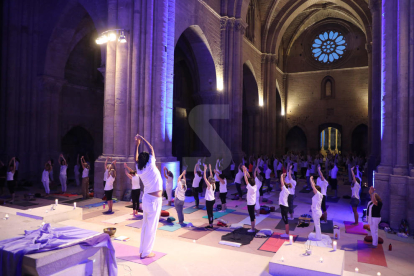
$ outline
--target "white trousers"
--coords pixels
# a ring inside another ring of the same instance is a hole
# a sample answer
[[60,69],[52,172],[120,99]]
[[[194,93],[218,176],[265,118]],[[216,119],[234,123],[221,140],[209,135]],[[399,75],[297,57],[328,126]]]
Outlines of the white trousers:
[[66,192],[67,188],[67,175],[63,175],[61,174],[60,173],[59,178],[62,188],[62,192]]
[[172,193],[173,187],[171,187],[167,186],[166,189],[167,199],[168,201],[172,201],[173,197],[172,198]]
[[42,181],[43,183],[43,185],[45,189],[46,194],[50,194],[49,181]]
[[318,240],[322,240],[321,227],[320,222],[320,218],[322,215],[322,211],[313,212],[312,210],[312,218],[314,222],[315,230],[315,239]]
[[162,204],[162,197],[156,197],[148,194],[144,194],[142,198],[143,220],[141,235],[140,254],[145,257],[151,253],[154,245],[156,234],[158,224],[160,216]]
[[379,217],[371,217],[370,230],[371,230],[372,240],[372,244],[373,246],[377,246],[378,244],[378,228],[380,221],[381,223],[381,218]]
[[79,174],[75,174],[75,179],[77,187],[78,186],[80,186],[80,174],[78,173]]
[[256,201],[255,208],[256,212],[258,210],[260,210],[260,193],[259,189],[257,189],[256,196]]

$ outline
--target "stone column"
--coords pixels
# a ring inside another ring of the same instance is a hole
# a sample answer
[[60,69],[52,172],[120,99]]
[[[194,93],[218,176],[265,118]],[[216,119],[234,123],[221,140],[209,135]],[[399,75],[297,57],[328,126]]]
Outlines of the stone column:
[[336,133],[335,138],[336,139],[335,142],[335,152],[339,151],[338,150],[338,129],[336,129]]
[[321,149],[324,150],[325,150],[325,135],[323,130],[322,132],[322,137],[321,141],[322,139],[322,144]]
[[331,127],[328,127],[328,153],[331,149]]

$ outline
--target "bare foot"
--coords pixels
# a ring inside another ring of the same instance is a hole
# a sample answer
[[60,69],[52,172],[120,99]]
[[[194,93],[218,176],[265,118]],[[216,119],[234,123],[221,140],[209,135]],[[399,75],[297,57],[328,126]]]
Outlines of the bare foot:
[[150,258],[154,257],[155,255],[155,253],[151,252],[150,254],[145,257],[142,257],[142,253],[140,256],[141,259]]

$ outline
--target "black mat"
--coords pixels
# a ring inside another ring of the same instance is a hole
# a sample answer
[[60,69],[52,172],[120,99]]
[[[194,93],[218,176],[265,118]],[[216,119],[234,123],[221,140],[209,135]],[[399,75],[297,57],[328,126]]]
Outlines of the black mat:
[[31,206],[40,205],[37,203],[35,203],[27,201],[22,201],[20,202],[15,202],[11,205],[15,205],[23,207],[27,207]]
[[230,242],[241,243],[239,244],[245,245],[250,244],[250,242],[254,239],[256,232],[251,232],[253,233],[246,232],[250,229],[248,228],[238,228],[240,229],[235,229],[233,232],[223,235],[221,239],[222,240]]
[[[281,212],[280,207],[279,208],[275,210],[275,212],[279,212],[280,213]],[[298,205],[293,205],[294,210]]]
[[303,188],[303,189],[298,192],[301,193],[309,193],[313,191],[312,189],[308,190],[305,189],[307,188]]
[[73,204],[75,202],[79,202],[84,201],[89,199],[80,198],[76,198],[78,199],[74,199],[63,202],[62,204]]
[[320,224],[321,226],[321,232],[324,233],[329,233],[333,234],[333,222],[332,220],[328,220],[326,223],[322,223],[322,220]]
[[340,198],[338,196],[337,198],[328,196],[326,200],[326,202],[333,203],[338,203],[338,202]]
[[[290,231],[294,231],[295,230],[298,223],[298,219],[296,217],[294,220],[290,220],[288,221],[289,223],[289,229]],[[275,228],[275,229],[284,230],[285,230],[285,224],[282,219],[281,221],[280,219],[280,222],[278,224]]]

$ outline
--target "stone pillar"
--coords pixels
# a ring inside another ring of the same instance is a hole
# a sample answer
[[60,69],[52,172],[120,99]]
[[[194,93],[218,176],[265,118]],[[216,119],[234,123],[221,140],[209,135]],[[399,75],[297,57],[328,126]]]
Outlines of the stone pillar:
[[331,149],[331,127],[328,127],[328,153]]
[[325,134],[323,130],[321,136],[322,134],[322,144],[321,149],[324,150],[325,150]]
[[335,151],[337,154],[338,148],[338,129],[336,129],[335,138]]

